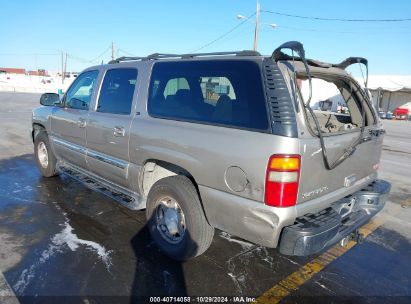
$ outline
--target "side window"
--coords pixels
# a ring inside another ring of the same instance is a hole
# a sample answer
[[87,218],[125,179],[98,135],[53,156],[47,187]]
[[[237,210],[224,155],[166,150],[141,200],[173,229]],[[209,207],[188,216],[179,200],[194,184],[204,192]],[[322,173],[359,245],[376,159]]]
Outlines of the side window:
[[191,88],[190,87],[186,78],[175,78],[168,80],[163,93],[165,99],[166,97],[166,100],[168,96],[172,96],[176,94],[178,90],[188,90]]
[[217,61],[168,62],[155,63],[152,72],[148,103],[148,111],[150,115],[161,118],[232,127],[262,131],[268,131],[269,126],[266,103],[261,75],[261,69],[256,62],[241,60],[233,60],[227,61],[219,60]]
[[200,77],[200,84],[204,100],[207,103],[215,106],[217,103],[220,97],[226,95],[232,100],[236,100],[236,97],[234,89],[229,79],[225,77]]
[[118,69],[112,69],[107,71],[106,73],[101,87],[99,99],[97,107],[97,112],[118,114],[122,114],[126,115],[130,114],[137,77],[137,70],[132,68],[120,68]]
[[99,73],[96,69],[96,71],[89,71],[85,72],[78,76],[74,83],[71,86],[67,92],[65,98],[65,106],[69,108],[84,110],[88,110],[89,106],[95,88],[95,84]]

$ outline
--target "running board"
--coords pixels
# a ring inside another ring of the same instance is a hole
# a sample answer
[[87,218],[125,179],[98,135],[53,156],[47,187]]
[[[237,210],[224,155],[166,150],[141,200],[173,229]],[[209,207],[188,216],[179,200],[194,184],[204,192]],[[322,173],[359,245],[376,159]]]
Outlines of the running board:
[[135,193],[113,184],[87,172],[79,168],[73,166],[66,163],[59,162],[57,165],[57,169],[61,172],[80,182],[90,189],[94,190],[103,194],[111,198],[127,208],[133,210],[140,210],[146,208],[146,201],[139,194]]

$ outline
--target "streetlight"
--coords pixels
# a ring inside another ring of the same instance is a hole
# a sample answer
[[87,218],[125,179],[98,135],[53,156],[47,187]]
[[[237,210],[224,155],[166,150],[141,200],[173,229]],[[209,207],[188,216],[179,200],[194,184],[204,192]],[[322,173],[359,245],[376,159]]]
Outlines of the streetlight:
[[[257,0],[256,9],[256,15],[255,26],[254,37],[253,50],[256,51],[257,51],[258,42],[259,30],[260,20],[259,22],[260,14],[260,4],[259,0]],[[239,14],[235,17],[240,20],[248,20],[249,18],[243,15]],[[277,24],[274,23],[270,24],[264,24],[268,25],[273,28],[273,29],[277,27]]]

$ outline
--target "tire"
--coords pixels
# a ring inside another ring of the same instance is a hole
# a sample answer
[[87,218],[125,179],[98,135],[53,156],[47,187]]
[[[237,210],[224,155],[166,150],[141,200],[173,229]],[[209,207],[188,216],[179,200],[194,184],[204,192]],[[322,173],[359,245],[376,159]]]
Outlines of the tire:
[[[214,234],[214,228],[209,225],[204,214],[196,189],[190,179],[185,176],[179,175],[164,178],[156,182],[151,189],[148,195],[146,213],[148,226],[151,236],[157,244],[161,251],[168,256],[176,260],[184,261],[202,254],[210,247]],[[166,225],[168,218],[174,219],[176,218],[164,216],[172,209],[171,215],[174,215],[176,207],[173,201],[177,202],[177,218],[179,223],[177,228],[172,225]],[[178,229],[178,233],[173,234],[174,228]],[[183,233],[179,233],[183,226],[185,228]],[[164,208],[166,202],[168,206]],[[184,221],[184,225],[180,224]],[[175,208],[168,208],[171,206]],[[167,228],[171,226],[171,229]]]
[[57,161],[50,146],[49,139],[46,132],[42,131],[38,133],[34,140],[34,153],[37,165],[43,177],[51,177],[57,175],[56,166]]

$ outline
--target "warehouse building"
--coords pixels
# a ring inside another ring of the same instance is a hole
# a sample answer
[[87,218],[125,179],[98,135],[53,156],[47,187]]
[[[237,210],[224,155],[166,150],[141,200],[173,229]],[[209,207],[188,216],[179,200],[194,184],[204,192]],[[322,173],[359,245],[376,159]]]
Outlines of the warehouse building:
[[411,76],[405,75],[369,75],[368,87],[372,95],[374,106],[380,111],[389,112],[394,112],[395,109],[399,107],[411,107]]

